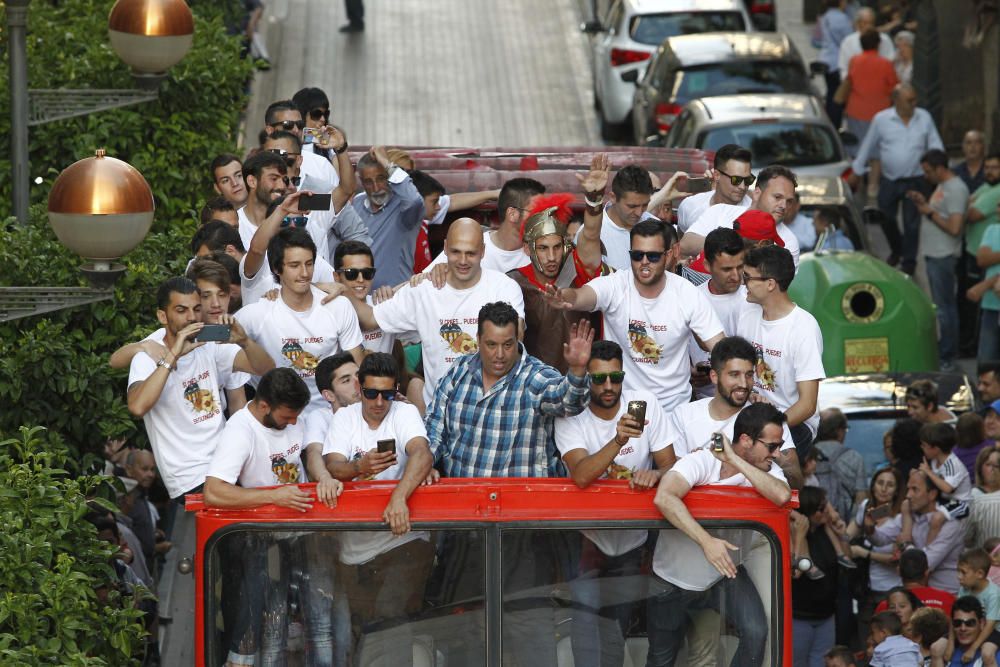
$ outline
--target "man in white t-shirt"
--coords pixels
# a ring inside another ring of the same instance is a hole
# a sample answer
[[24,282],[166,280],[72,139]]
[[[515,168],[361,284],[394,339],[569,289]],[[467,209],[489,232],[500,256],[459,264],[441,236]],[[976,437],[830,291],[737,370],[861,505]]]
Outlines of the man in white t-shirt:
[[[612,341],[595,341],[587,367],[591,380],[589,409],[575,416],[555,419],[555,441],[570,476],[579,487],[585,488],[598,479],[628,479],[632,489],[651,489],[672,462],[666,457],[665,417],[653,395],[644,391],[623,391],[622,348]],[[579,576],[569,583],[579,613],[574,616],[571,635],[575,664],[622,664],[626,639],[632,612],[645,593],[640,577],[643,546],[648,538],[647,530],[584,530],[582,540]],[[625,408],[633,401],[645,402],[645,420],[640,424]],[[614,590],[614,601],[608,599],[608,590]]]
[[601,229],[601,241],[604,246],[606,263],[620,271],[627,271],[630,267],[629,255],[630,243],[630,230],[639,222],[651,217],[647,212],[648,204],[655,190],[648,171],[637,165],[629,165],[619,170],[612,180],[611,202],[605,206]]
[[429,405],[438,381],[461,355],[474,353],[479,349],[476,341],[479,310],[487,303],[503,301],[512,305],[521,319],[519,331],[523,331],[524,306],[520,286],[506,275],[481,267],[484,250],[483,231],[475,220],[464,218],[454,221],[449,229],[445,245],[448,263],[446,284],[439,290],[427,279],[414,286],[406,284],[392,298],[373,306],[353,300],[363,331],[379,329],[388,334],[416,333],[421,341],[424,376],[423,400]]
[[359,364],[363,356],[362,337],[355,312],[348,299],[339,297],[323,305],[324,293],[312,286],[315,245],[307,233],[299,228],[287,228],[280,231],[269,243],[267,253],[269,268],[281,285],[278,297],[273,301],[264,299],[241,309],[236,316],[249,335],[264,347],[278,366],[293,368],[311,387],[312,401],[305,411],[306,417],[314,410],[324,408],[326,402],[312,380],[318,363],[324,358],[345,350],[350,352]]
[[[353,531],[342,536],[337,577],[345,587],[351,609],[354,652],[359,665],[366,662],[357,652],[362,645],[365,653],[381,656],[380,664],[402,665],[411,663],[413,638],[410,623],[392,623],[420,611],[423,603],[423,592],[435,554],[427,532],[411,532],[408,499],[427,477],[433,462],[423,421],[415,406],[397,401],[397,366],[391,354],[376,352],[368,355],[360,365],[359,374],[361,401],[335,411],[323,447],[324,458],[329,472],[341,480],[398,480],[382,516],[392,531]],[[392,626],[366,635],[365,629],[375,624]]]
[[339,409],[360,402],[360,386],[358,382],[358,365],[350,352],[341,352],[321,360],[317,367],[314,379],[317,389],[329,405],[329,409],[314,410],[305,421],[305,429],[307,446],[306,457],[307,471],[311,479],[316,479],[326,467],[322,455],[323,442],[326,438],[334,412]]
[[781,442],[783,415],[770,404],[756,402],[739,413],[734,426],[734,442],[722,435],[723,452],[703,448],[682,458],[661,478],[654,502],[663,515],[677,530],[661,531],[653,556],[648,623],[649,647],[647,666],[672,667],[682,644],[689,610],[712,608],[724,615],[724,621],[740,639],[731,665],[762,665],[768,632],[767,617],[758,592],[741,562],[751,550],[754,531],[745,529],[704,529],[691,515],[683,499],[693,487],[706,485],[751,487],[779,507],[791,499],[791,491],[779,466],[773,465]]
[[166,329],[161,340],[166,352],[156,360],[143,350],[132,358],[129,373],[127,403],[131,414],[144,420],[159,470],[170,497],[175,500],[201,487],[225,421],[221,407],[221,391],[234,371],[261,374],[274,367],[273,361],[262,348],[249,338],[238,322],[229,315],[219,316],[219,323],[232,326],[229,343],[195,343],[195,337],[202,327],[200,298],[195,283],[180,277],[166,280],[157,291],[157,318]]
[[668,412],[691,399],[690,366],[687,345],[688,336],[695,333],[709,351],[724,335],[722,326],[706,295],[686,280],[666,270],[668,263],[677,259],[677,239],[674,227],[653,221],[643,221],[631,228],[631,272],[621,271],[594,279],[582,287],[558,289],[550,286],[547,293],[553,304],[576,310],[603,312],[605,320],[605,338],[616,342],[628,353],[624,359],[625,390],[646,390],[655,395],[662,409]]
[[216,192],[237,209],[243,206],[247,202],[248,194],[245,184],[241,163],[238,157],[228,153],[217,156],[210,164],[213,180],[213,186]]
[[787,249],[772,245],[753,248],[747,252],[743,276],[749,303],[760,305],[760,309],[747,309],[742,312],[736,333],[752,343],[757,350],[755,392],[784,412],[795,444],[799,461],[804,459],[818,428],[819,418],[817,403],[819,381],[826,377],[822,359],[823,347],[822,333],[815,318],[792,301],[787,293],[795,272],[791,256]]
[[[229,420],[222,434],[208,470],[205,485],[205,501],[208,506],[235,509],[253,508],[269,504],[304,512],[312,508],[311,495],[299,488],[298,483],[306,481],[302,463],[305,435],[299,416],[310,400],[310,392],[303,380],[291,369],[279,368],[270,371],[261,378],[255,398]],[[334,647],[329,635],[331,606],[328,596],[333,589],[332,577],[300,551],[307,545],[294,538],[276,540],[282,559],[277,583],[268,581],[267,553],[269,542],[251,537],[244,542],[227,565],[241,569],[240,577],[230,580],[242,587],[241,596],[228,590],[224,600],[238,599],[247,606],[250,614],[238,614],[229,647],[228,664],[246,664],[243,645],[259,645],[265,665],[283,653],[287,637],[288,574],[294,566],[303,568],[307,584],[302,594],[307,641],[316,664],[333,665]],[[342,482],[327,474],[317,480],[316,494],[319,501],[333,508],[343,488]],[[257,636],[255,641],[247,642],[248,634]],[[304,541],[316,540],[314,535]]]
[[797,183],[794,173],[786,167],[779,165],[770,165],[760,171],[756,178],[755,186],[751,193],[752,204],[748,207],[720,204],[710,207],[694,222],[681,239],[680,251],[683,256],[695,257],[702,251],[706,234],[719,227],[734,227],[734,222],[744,211],[753,210],[762,211],[771,215],[775,221],[778,235],[784,242],[784,247],[791,252],[796,268],[798,265],[800,250],[797,237],[782,221],[785,215],[787,202],[794,196]]
[[736,144],[726,144],[716,151],[713,164],[712,177],[714,186],[712,190],[692,195],[682,200],[677,208],[678,228],[682,233],[687,231],[709,207],[720,204],[748,207],[753,203],[747,192],[755,179],[751,172],[752,152]]
[[[341,178],[335,166],[327,159],[309,151],[303,154],[301,175],[303,189],[319,192],[330,192],[340,184]],[[265,112],[265,134],[270,135],[278,131],[287,131],[295,135],[301,143],[303,136],[303,130],[305,123],[297,106],[290,100],[280,100],[269,105]]]

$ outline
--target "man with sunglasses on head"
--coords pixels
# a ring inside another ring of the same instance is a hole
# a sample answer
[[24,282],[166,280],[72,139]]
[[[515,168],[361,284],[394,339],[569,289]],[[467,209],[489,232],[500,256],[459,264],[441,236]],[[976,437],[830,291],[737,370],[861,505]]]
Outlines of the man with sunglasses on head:
[[[330,192],[340,184],[341,178],[337,165],[329,160],[311,152],[305,152],[303,155],[301,172],[303,188],[319,192]],[[264,133],[268,136],[278,131],[290,132],[303,141],[303,130],[306,125],[302,114],[296,104],[290,100],[280,100],[273,103],[266,108]],[[335,153],[339,150],[342,154],[348,147],[345,140],[342,145],[331,145]]]
[[[576,416],[556,419],[554,432],[557,447],[572,479],[582,489],[599,479],[629,480],[630,488],[646,490],[657,485],[660,476],[673,462],[666,457],[665,416],[651,393],[643,391],[623,391],[622,348],[612,341],[594,341],[587,367],[591,382],[589,408]],[[575,665],[622,664],[624,657],[625,641],[632,612],[646,595],[640,574],[643,547],[648,537],[648,530],[610,531],[584,530],[582,539],[579,576],[570,582],[571,593],[580,613],[573,618],[572,644]],[[641,423],[625,409],[634,399],[646,403],[645,420]]]
[[718,149],[715,154],[712,173],[713,189],[706,192],[691,195],[683,199],[677,208],[678,228],[681,232],[686,232],[691,226],[709,207],[719,204],[739,206],[747,208],[753,203],[748,191],[755,179],[751,172],[752,153],[747,149],[735,144],[726,144]]
[[[375,352],[366,356],[358,371],[362,401],[336,410],[323,446],[324,461],[331,475],[340,480],[398,480],[382,516],[392,531],[351,531],[341,537],[337,579],[345,588],[351,609],[353,644],[358,665],[364,662],[358,650],[380,656],[379,664],[394,665],[412,664],[413,638],[411,624],[392,622],[408,618],[422,608],[424,588],[435,555],[426,531],[411,531],[408,498],[428,477],[433,461],[423,420],[415,406],[398,401],[397,364],[390,354]],[[388,628],[375,631],[367,630],[378,625]]]
[[706,295],[689,282],[667,270],[668,264],[677,260],[677,236],[673,226],[649,220],[637,223],[630,231],[631,247],[628,254],[632,269],[596,278],[579,288],[558,288],[552,285],[546,286],[546,295],[555,307],[584,311],[602,311],[605,323],[605,337],[616,342],[629,353],[624,358],[625,390],[647,390],[655,395],[662,409],[668,413],[678,406],[689,401],[691,396],[690,373],[687,340],[692,333],[698,336],[702,348],[708,351],[724,336],[722,325]]
[[784,246],[791,254],[796,268],[798,267],[800,248],[797,236],[782,222],[785,216],[787,203],[794,198],[797,185],[795,174],[786,167],[779,165],[771,165],[760,171],[754,182],[755,186],[751,193],[752,204],[748,208],[742,205],[717,204],[706,209],[684,234],[680,244],[680,251],[683,256],[695,257],[703,250],[705,238],[712,230],[721,227],[733,228],[737,218],[747,210],[762,211],[772,216],[776,224],[778,234],[784,242]]

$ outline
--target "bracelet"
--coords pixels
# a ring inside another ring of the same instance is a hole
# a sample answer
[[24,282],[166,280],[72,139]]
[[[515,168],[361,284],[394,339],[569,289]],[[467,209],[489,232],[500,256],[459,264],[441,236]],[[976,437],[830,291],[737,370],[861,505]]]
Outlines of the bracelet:
[[589,196],[585,195],[584,200],[585,204],[590,208],[599,208],[604,205],[604,200],[603,196],[598,200],[595,201],[590,199]]
[[165,355],[156,362],[156,366],[164,368],[168,370],[168,372],[173,371],[174,367],[170,363],[166,361],[166,357]]
[[345,152],[348,148],[348,144],[345,140],[345,143],[339,148],[332,148],[335,154],[339,155]]
[[622,447],[629,442],[627,437],[624,443],[619,441],[619,436],[616,432],[616,434],[614,438],[615,444],[620,447]]

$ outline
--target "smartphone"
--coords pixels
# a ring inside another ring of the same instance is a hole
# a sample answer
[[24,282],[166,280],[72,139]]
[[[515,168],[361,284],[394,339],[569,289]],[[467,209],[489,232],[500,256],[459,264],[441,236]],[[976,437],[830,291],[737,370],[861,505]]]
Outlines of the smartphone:
[[230,338],[230,326],[219,324],[205,324],[200,331],[198,331],[195,337],[195,341],[200,342],[227,342]]
[[716,452],[723,452],[724,450],[723,438],[722,434],[718,433],[713,433],[711,437],[711,449]]
[[885,504],[874,508],[870,511],[870,515],[873,520],[880,520],[891,516],[891,508],[890,504]]
[[392,452],[394,455],[396,452],[396,443],[395,439],[385,439],[377,441],[377,450],[379,453]]
[[320,210],[329,210],[331,206],[331,194],[315,194],[311,195],[303,194],[298,201],[298,206],[299,210],[307,211]]
[[646,401],[633,400],[628,402],[627,407],[627,413],[638,422],[640,431],[644,429],[645,416],[646,412]]
[[702,193],[712,190],[712,180],[708,178],[699,178],[689,177],[687,180],[687,192],[692,193]]

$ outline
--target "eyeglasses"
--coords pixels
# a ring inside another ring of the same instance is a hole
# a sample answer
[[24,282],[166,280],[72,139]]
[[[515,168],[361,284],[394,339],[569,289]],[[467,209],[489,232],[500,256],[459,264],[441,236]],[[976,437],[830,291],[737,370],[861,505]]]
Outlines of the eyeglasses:
[[614,372],[598,373],[590,373],[590,377],[593,384],[602,385],[609,379],[611,380],[612,384],[621,384],[625,376],[625,371],[612,371]]
[[286,216],[282,221],[280,227],[282,228],[291,227],[302,228],[306,226],[308,219],[306,216]]
[[974,618],[972,619],[953,619],[952,624],[954,628],[960,628],[964,626],[969,628],[976,627],[979,623],[979,619]]
[[361,392],[365,399],[374,400],[380,395],[386,401],[393,401],[396,396],[396,389],[381,390],[370,388],[362,388]]
[[730,175],[724,172],[720,169],[716,169],[720,174],[726,177],[730,180],[732,186],[737,187],[742,183],[744,183],[749,187],[757,178],[752,174],[745,176]]
[[288,177],[289,181],[294,185],[297,187],[300,185],[302,178],[301,176],[291,176],[293,177]]
[[784,441],[768,442],[760,438],[756,438],[755,441],[764,444],[768,451],[768,453],[772,454],[779,449],[784,445]]
[[663,251],[652,251],[630,250],[629,255],[632,262],[641,262],[644,257],[651,263],[656,263],[660,261],[666,253]]
[[329,118],[330,114],[329,108],[317,108],[309,111],[308,115],[312,120],[317,121],[324,119]]
[[753,281],[762,281],[769,280],[769,277],[761,276],[759,277],[751,276],[744,271],[742,274],[742,281],[745,285]]
[[269,124],[270,127],[276,128],[280,128],[285,131],[291,131],[294,127],[300,130],[304,128],[305,122],[302,120],[293,121],[289,120],[279,121]]
[[346,280],[353,281],[357,279],[359,274],[361,275],[364,280],[372,280],[376,272],[375,267],[368,267],[364,268],[360,268],[337,269],[336,272],[342,274]]

